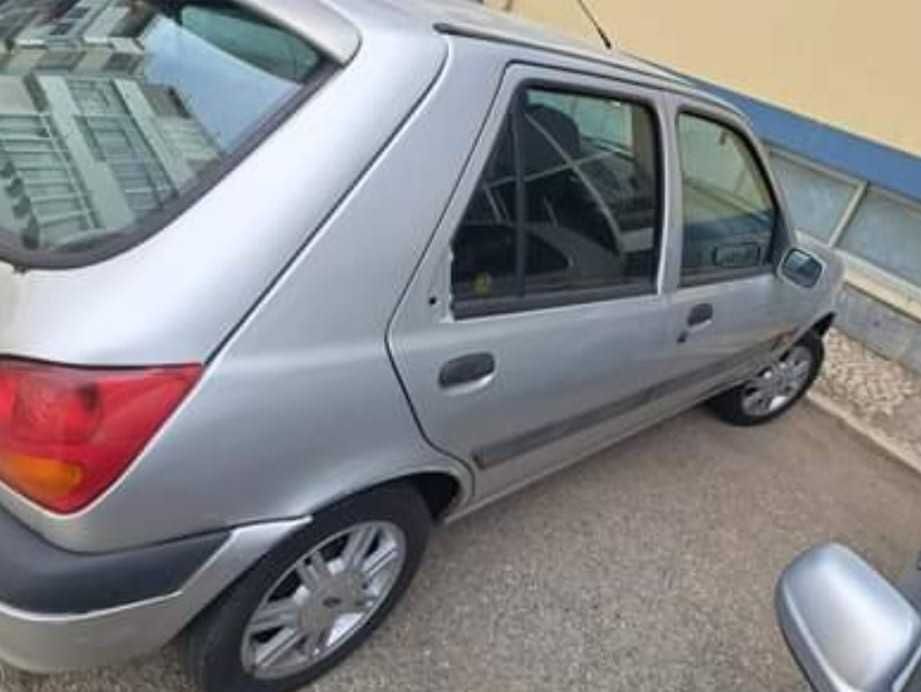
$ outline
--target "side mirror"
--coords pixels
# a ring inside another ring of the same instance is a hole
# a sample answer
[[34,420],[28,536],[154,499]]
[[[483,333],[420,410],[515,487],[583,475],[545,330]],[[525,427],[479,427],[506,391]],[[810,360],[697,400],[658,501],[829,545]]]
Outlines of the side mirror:
[[812,254],[802,249],[794,248],[787,253],[782,262],[781,271],[786,278],[804,288],[812,288],[816,286],[824,272],[824,264]]
[[903,690],[921,658],[921,617],[901,593],[856,554],[841,545],[831,544],[810,550],[798,558],[782,575],[776,591],[776,605],[779,622],[788,645],[814,690],[821,692],[896,692]]

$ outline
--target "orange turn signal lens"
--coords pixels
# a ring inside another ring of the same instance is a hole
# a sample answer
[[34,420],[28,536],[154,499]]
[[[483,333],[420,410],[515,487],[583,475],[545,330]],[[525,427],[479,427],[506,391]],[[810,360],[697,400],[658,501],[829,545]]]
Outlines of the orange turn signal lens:
[[0,455],[0,479],[11,486],[19,489],[32,499],[43,504],[52,503],[67,496],[80,486],[84,479],[84,470],[80,465],[60,460],[29,456],[20,454]]

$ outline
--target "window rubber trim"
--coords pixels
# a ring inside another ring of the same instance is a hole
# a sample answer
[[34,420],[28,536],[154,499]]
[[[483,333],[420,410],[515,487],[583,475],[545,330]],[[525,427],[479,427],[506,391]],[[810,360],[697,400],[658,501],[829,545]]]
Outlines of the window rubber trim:
[[102,243],[97,247],[81,252],[61,253],[50,250],[29,250],[16,243],[11,243],[4,236],[8,234],[0,228],[0,261],[12,265],[16,271],[23,273],[40,270],[64,270],[84,268],[103,262],[142,244],[171,224],[204,197],[247,158],[339,71],[340,66],[321,52],[321,63],[308,80],[286,102],[263,121],[249,137],[230,155],[216,164],[200,178],[160,209],[137,222],[113,233],[113,240]]
[[589,304],[611,300],[654,296],[657,295],[655,281],[645,281],[632,284],[589,288],[563,289],[550,292],[528,294],[524,296],[513,295],[490,298],[455,299],[453,303],[453,315],[460,320],[527,312],[538,310]]
[[683,289],[749,279],[767,275],[775,275],[775,270],[772,264],[764,263],[754,267],[725,270],[715,270],[689,276],[682,276],[677,289]]

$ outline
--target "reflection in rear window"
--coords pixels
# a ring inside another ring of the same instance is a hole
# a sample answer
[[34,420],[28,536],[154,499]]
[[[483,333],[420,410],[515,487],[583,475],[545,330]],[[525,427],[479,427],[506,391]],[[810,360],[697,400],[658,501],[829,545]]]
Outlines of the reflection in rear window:
[[250,142],[259,127],[286,105],[319,72],[324,60],[305,40],[233,4],[213,1],[185,2],[178,0],[0,0],[0,241],[18,256],[73,256],[142,234],[146,221],[180,203],[182,194],[209,178]]

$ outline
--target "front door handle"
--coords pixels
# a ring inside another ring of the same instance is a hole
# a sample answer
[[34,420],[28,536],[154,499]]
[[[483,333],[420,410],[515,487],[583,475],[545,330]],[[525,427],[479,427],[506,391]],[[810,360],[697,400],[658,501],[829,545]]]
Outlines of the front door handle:
[[464,356],[451,360],[442,367],[439,374],[439,384],[441,388],[447,389],[477,382],[488,378],[495,372],[496,364],[494,356],[489,353],[477,353]]

